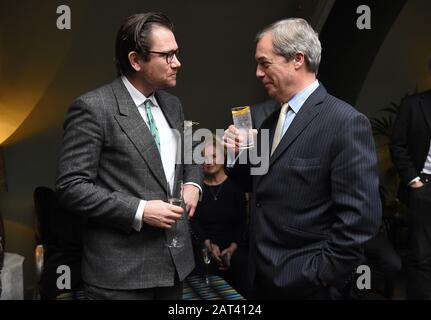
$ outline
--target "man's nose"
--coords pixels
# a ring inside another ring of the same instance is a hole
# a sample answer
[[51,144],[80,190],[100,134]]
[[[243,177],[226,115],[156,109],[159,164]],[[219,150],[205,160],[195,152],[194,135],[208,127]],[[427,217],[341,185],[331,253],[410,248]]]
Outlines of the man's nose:
[[258,65],[256,69],[256,77],[260,79],[264,77],[265,75],[265,74],[262,70],[260,66]]
[[175,68],[179,68],[181,67],[181,63],[176,55],[175,54],[172,60],[171,65]]

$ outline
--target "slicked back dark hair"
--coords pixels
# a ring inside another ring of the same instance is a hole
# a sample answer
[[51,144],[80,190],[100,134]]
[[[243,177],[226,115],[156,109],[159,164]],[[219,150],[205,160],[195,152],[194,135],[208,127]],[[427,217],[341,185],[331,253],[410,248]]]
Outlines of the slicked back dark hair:
[[146,61],[150,61],[149,52],[147,51],[151,50],[151,31],[155,25],[165,27],[173,32],[174,28],[173,24],[169,18],[164,14],[160,12],[150,12],[146,13],[134,14],[125,19],[118,31],[116,40],[115,53],[115,61],[118,75],[129,75],[135,72],[130,64],[128,56],[130,52],[135,51]]

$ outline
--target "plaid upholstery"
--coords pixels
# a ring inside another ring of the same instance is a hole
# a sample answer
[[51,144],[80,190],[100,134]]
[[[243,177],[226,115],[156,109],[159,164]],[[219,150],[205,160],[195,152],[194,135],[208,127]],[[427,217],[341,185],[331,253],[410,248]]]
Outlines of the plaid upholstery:
[[184,283],[183,292],[183,299],[186,300],[245,300],[239,293],[228,284],[225,280],[218,276],[209,276],[210,283],[208,287],[205,282],[205,278],[201,276],[191,276],[185,279]]

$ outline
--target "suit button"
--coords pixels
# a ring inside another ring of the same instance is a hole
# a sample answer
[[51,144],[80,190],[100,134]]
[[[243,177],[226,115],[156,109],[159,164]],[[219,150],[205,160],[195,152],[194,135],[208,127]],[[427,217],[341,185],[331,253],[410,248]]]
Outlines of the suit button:
[[256,203],[256,207],[259,208],[261,207],[261,203],[257,202],[259,203]]

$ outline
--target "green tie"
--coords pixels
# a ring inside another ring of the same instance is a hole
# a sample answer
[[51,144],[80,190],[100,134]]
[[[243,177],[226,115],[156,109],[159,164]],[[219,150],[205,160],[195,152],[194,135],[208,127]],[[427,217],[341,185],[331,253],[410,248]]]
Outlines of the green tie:
[[150,131],[156,143],[157,147],[160,153],[160,138],[158,130],[154,119],[151,111],[151,107],[154,105],[150,99],[147,99],[144,103],[148,124]]

